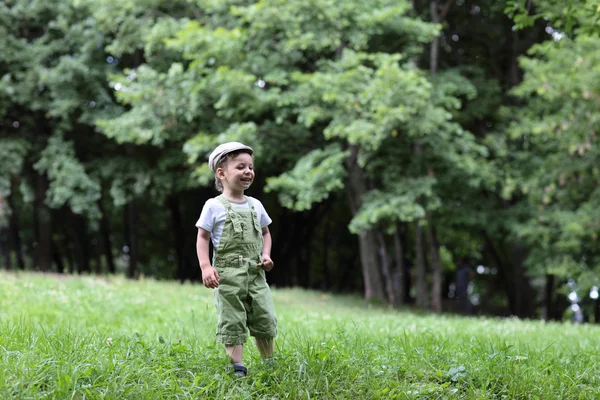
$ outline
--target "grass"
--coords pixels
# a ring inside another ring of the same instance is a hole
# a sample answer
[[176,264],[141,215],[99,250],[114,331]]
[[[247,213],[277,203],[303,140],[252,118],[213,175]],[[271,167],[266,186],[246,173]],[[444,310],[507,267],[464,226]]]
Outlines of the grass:
[[245,379],[235,380],[227,371],[229,363],[222,348],[214,343],[214,333],[216,320],[211,291],[197,285],[158,282],[151,280],[136,282],[117,277],[103,278],[0,272],[0,399],[158,399],[162,398],[309,399],[323,398],[340,399],[596,399],[600,398],[600,327],[593,326],[450,316],[422,315],[372,306],[355,297],[332,296],[308,291],[281,289],[273,291],[280,322],[275,366],[273,370],[263,366],[254,345],[246,347],[245,360],[251,374]]

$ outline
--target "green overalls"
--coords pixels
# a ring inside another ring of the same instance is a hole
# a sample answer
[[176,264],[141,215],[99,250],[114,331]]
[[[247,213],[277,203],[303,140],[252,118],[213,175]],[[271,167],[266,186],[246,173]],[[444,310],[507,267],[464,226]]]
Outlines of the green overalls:
[[248,328],[252,336],[263,339],[270,339],[275,337],[277,333],[277,320],[270,290],[265,277],[265,271],[257,264],[262,262],[263,235],[258,219],[258,215],[252,203],[246,198],[251,211],[240,212],[232,210],[230,202],[222,194],[216,198],[225,206],[227,214],[223,232],[213,258],[213,267],[219,272],[219,287],[213,291],[218,316],[217,333],[217,342],[227,345],[244,344],[247,340]]

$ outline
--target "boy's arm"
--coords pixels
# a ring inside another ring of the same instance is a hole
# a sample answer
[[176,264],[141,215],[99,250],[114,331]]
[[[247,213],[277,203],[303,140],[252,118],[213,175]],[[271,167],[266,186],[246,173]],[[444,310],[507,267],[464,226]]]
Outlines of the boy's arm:
[[269,271],[273,268],[274,264],[271,258],[271,254],[272,240],[270,232],[268,226],[262,228],[263,242],[262,258],[263,262],[259,264],[265,271]]
[[219,285],[219,276],[217,271],[211,265],[209,257],[209,247],[210,233],[204,229],[198,228],[197,242],[196,245],[197,254],[201,270],[202,270],[202,277],[204,285],[208,288],[217,288]]

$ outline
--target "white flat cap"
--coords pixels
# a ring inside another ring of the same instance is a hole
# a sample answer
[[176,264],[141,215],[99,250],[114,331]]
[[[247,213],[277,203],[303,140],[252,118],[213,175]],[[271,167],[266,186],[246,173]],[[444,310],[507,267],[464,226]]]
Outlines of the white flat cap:
[[216,167],[220,160],[226,155],[232,152],[240,150],[245,150],[252,154],[253,154],[253,149],[248,146],[238,142],[228,142],[218,146],[210,155],[208,161],[209,167],[213,173],[216,171]]

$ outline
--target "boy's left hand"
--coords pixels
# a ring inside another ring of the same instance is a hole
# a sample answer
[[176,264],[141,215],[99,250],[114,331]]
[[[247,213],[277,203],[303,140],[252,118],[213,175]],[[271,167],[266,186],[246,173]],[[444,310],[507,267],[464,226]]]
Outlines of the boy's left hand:
[[262,263],[261,263],[256,264],[261,267],[264,270],[268,272],[269,271],[274,267],[274,263],[270,257],[269,255],[264,255],[263,253],[262,258]]

